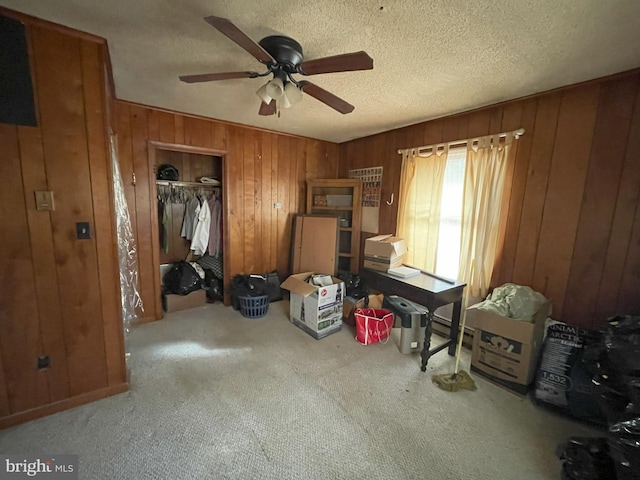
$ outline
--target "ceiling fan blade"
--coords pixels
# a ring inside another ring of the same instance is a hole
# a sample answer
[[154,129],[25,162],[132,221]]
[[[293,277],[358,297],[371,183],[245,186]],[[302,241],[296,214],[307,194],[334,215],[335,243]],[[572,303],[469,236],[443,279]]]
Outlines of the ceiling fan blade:
[[312,83],[307,81],[299,82],[301,90],[343,114],[347,114],[353,111],[355,107],[342,99]]
[[229,20],[224,18],[213,16],[208,16],[204,20],[260,61],[266,64],[276,63],[272,56],[257,43],[245,34]]
[[328,73],[351,71],[366,70],[373,69],[373,59],[364,51],[344,54],[305,61],[300,65],[300,73],[304,75],[310,75]]
[[247,71],[242,72],[234,72],[214,73],[204,74],[188,75],[180,76],[179,79],[184,82],[189,83],[193,83],[223,80],[241,78],[253,78],[259,75],[257,72]]
[[272,115],[276,113],[276,100],[270,100],[272,101],[268,104],[264,103],[266,102],[261,102],[260,108],[258,113],[261,115],[265,116]]

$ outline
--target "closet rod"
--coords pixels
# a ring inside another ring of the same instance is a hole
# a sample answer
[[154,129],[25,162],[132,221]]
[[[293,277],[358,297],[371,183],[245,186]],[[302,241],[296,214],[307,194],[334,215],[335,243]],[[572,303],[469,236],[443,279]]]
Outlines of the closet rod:
[[156,185],[171,186],[197,187],[202,188],[220,188],[220,186],[209,183],[197,182],[175,181],[160,180],[156,180]]
[[500,137],[506,137],[508,133],[513,134],[515,139],[517,139],[525,133],[525,128],[520,128],[510,132],[504,132],[497,134],[492,135],[488,135],[466,139],[462,139],[449,142],[443,142],[435,144],[396,150],[399,155],[410,150],[415,150],[419,152],[423,150],[433,149],[438,147],[447,145],[451,147],[452,146],[465,145],[470,142],[474,142],[479,140],[483,138],[488,138],[497,136]]

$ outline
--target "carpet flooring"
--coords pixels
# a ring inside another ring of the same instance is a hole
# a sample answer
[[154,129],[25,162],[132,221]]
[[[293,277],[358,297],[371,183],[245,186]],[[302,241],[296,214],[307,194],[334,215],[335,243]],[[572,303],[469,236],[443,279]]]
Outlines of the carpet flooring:
[[[574,435],[598,435],[589,427],[549,412],[474,375],[477,391],[444,392],[433,385],[430,376],[454,371],[454,358],[441,351],[431,359],[426,373],[419,371],[420,354],[402,355],[396,346],[397,331],[387,344],[358,345],[351,327],[317,341],[288,321],[288,302],[272,303],[267,317],[248,320],[229,307],[213,304],[167,315],[164,320],[135,327],[126,335],[132,386],[128,392],[0,431],[0,452],[22,454],[78,454],[80,479],[306,479],[512,479],[525,480],[560,479],[560,464],[554,453],[557,444]],[[469,372],[469,350],[464,350],[461,367]],[[434,334],[434,345],[443,340]]]

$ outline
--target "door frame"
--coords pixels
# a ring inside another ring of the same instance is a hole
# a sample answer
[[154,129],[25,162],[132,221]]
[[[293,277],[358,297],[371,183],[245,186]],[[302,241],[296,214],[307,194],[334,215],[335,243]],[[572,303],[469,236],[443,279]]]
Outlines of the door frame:
[[222,241],[223,247],[223,279],[225,295],[224,300],[225,305],[229,305],[229,299],[226,293],[229,275],[229,227],[229,205],[228,190],[226,186],[228,175],[226,157],[228,151],[225,150],[148,140],[149,192],[151,200],[151,243],[153,264],[154,300],[154,320],[161,320],[164,316],[161,298],[160,257],[159,233],[157,203],[156,176],[155,169],[158,150],[163,150],[220,157],[222,161],[222,185],[223,237]]

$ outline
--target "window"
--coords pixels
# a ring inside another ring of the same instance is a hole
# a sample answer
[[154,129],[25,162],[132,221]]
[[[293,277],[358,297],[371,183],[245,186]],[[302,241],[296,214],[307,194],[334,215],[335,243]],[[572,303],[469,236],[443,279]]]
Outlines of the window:
[[454,279],[458,276],[460,252],[461,226],[462,205],[466,157],[466,147],[449,149],[444,177],[441,200],[440,220],[439,224],[435,273],[441,276]]

